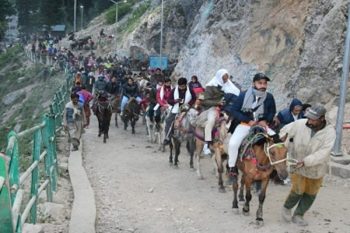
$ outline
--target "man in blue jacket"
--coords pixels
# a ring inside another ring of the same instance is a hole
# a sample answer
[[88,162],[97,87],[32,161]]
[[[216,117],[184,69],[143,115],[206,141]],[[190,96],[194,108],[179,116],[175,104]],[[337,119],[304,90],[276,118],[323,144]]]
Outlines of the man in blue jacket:
[[299,99],[295,98],[294,98],[290,104],[289,108],[286,108],[279,112],[277,115],[274,120],[275,127],[279,129],[286,125],[299,119],[303,118],[303,111],[302,113],[303,106],[302,102]]
[[239,148],[243,140],[248,134],[251,127],[257,125],[264,127],[269,135],[275,135],[274,131],[270,129],[268,125],[272,122],[276,112],[276,107],[274,98],[272,94],[266,91],[267,89],[269,79],[264,73],[259,73],[254,76],[252,85],[246,92],[241,92],[235,103],[231,106],[231,114],[236,120],[240,122],[235,129],[230,139],[228,148],[230,172],[229,174],[231,179],[237,177],[237,172],[236,163]]

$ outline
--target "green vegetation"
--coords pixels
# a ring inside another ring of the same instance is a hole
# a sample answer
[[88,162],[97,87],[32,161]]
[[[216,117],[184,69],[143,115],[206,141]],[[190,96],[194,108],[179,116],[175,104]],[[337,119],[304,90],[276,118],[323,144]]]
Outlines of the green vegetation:
[[139,5],[132,13],[130,17],[128,19],[126,23],[122,26],[121,30],[127,32],[129,32],[133,30],[138,24],[141,18],[144,14],[149,8],[151,4],[151,2],[152,1],[148,0]]
[[[118,3],[118,21],[131,12],[134,5],[135,4],[139,1],[136,0],[129,0],[129,1],[125,3],[123,2]],[[112,5],[107,11],[105,18],[107,24],[114,24],[116,20],[115,21],[116,13],[116,9],[115,5]]]

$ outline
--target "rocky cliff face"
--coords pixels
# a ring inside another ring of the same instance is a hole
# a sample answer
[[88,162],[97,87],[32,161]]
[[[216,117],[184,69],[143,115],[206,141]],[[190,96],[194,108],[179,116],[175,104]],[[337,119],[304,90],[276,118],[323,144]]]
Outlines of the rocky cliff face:
[[[194,74],[198,75],[204,84],[214,76],[216,71],[221,68],[227,68],[235,79],[245,87],[249,86],[253,76],[258,70],[267,73],[272,79],[270,91],[274,94],[280,107],[285,106],[291,97],[297,97],[306,102],[319,102],[332,104],[338,95],[339,81],[341,74],[344,37],[346,28],[346,16],[347,8],[345,0],[273,0],[266,1],[250,0],[198,0],[194,1],[178,0],[166,0],[165,5],[164,16],[164,41],[163,52],[173,58],[178,58],[179,62],[176,67],[174,77],[184,76],[188,78]],[[160,0],[154,0],[152,9],[143,18],[140,26],[126,37],[123,47],[128,48],[133,46],[148,54],[159,54],[160,18]]]

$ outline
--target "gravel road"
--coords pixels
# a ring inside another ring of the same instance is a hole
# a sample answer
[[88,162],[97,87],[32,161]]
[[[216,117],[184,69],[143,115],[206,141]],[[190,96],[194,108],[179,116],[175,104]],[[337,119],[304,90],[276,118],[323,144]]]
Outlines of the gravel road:
[[256,194],[253,197],[250,216],[237,215],[231,210],[232,192],[228,188],[226,193],[218,193],[217,181],[213,173],[212,162],[208,159],[203,159],[203,172],[205,176],[205,180],[198,180],[195,172],[189,169],[189,157],[183,148],[180,158],[180,165],[178,169],[168,166],[168,153],[157,152],[156,145],[148,143],[146,139],[144,127],[139,120],[136,130],[136,135],[132,135],[130,131],[125,131],[121,128],[116,128],[112,125],[109,134],[110,138],[106,144],[102,144],[102,138],[97,138],[97,122],[93,116],[92,124],[84,136],[84,163],[95,194],[97,209],[97,220],[96,229],[98,233],[130,232],[141,233],[193,233],[197,232],[220,233],[250,232],[269,233],[326,233],[335,232],[346,233],[350,232],[350,181],[330,176],[326,177],[324,184],[311,210],[306,214],[305,219],[309,221],[309,226],[302,228],[295,225],[282,222],[280,218],[280,210],[291,187],[269,184],[264,207],[264,226],[257,230],[255,223],[255,214],[258,202]]

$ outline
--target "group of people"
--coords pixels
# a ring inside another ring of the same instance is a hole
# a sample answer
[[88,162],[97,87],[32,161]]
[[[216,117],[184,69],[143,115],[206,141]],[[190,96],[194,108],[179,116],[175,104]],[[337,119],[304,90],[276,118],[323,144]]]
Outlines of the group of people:
[[[192,76],[189,83],[185,77],[178,78],[176,85],[173,88],[171,80],[163,75],[161,70],[157,69],[150,78],[142,77],[147,81],[141,87],[132,75],[128,75],[120,66],[111,72],[102,72],[98,74],[98,78],[95,82],[93,73],[78,72],[75,77],[75,86],[70,101],[66,106],[64,116],[64,124],[70,134],[81,134],[82,128],[89,125],[89,110],[90,102],[97,92],[105,92],[115,96],[120,96],[120,109],[122,113],[129,98],[135,98],[139,104],[148,106],[147,113],[153,121],[160,121],[160,116],[165,109],[169,109],[170,113],[166,116],[164,129],[165,133],[164,143],[169,145],[175,118],[185,106],[196,108],[199,112],[196,124],[204,129],[204,136],[205,144],[203,152],[206,156],[211,154],[210,146],[213,141],[212,132],[216,121],[223,111],[233,119],[230,130],[232,134],[228,144],[229,166],[229,180],[237,179],[238,171],[236,164],[239,148],[243,140],[249,133],[252,127],[258,125],[264,128],[269,136],[276,140],[283,140],[293,158],[298,161],[291,176],[291,190],[284,204],[282,211],[282,218],[288,221],[304,226],[308,224],[303,217],[305,213],[311,206],[321,186],[323,177],[326,173],[330,152],[334,142],[335,134],[333,127],[328,124],[325,117],[326,109],[321,104],[309,105],[303,104],[299,99],[292,99],[289,107],[277,113],[275,101],[273,94],[267,91],[270,78],[262,73],[255,74],[252,80],[252,84],[247,90],[243,91],[232,81],[232,77],[227,70],[223,69],[218,70],[213,78],[203,87],[196,76]],[[72,140],[73,149],[78,149],[80,136]],[[293,214],[292,209],[297,206]],[[78,121],[80,126],[75,126]]]

